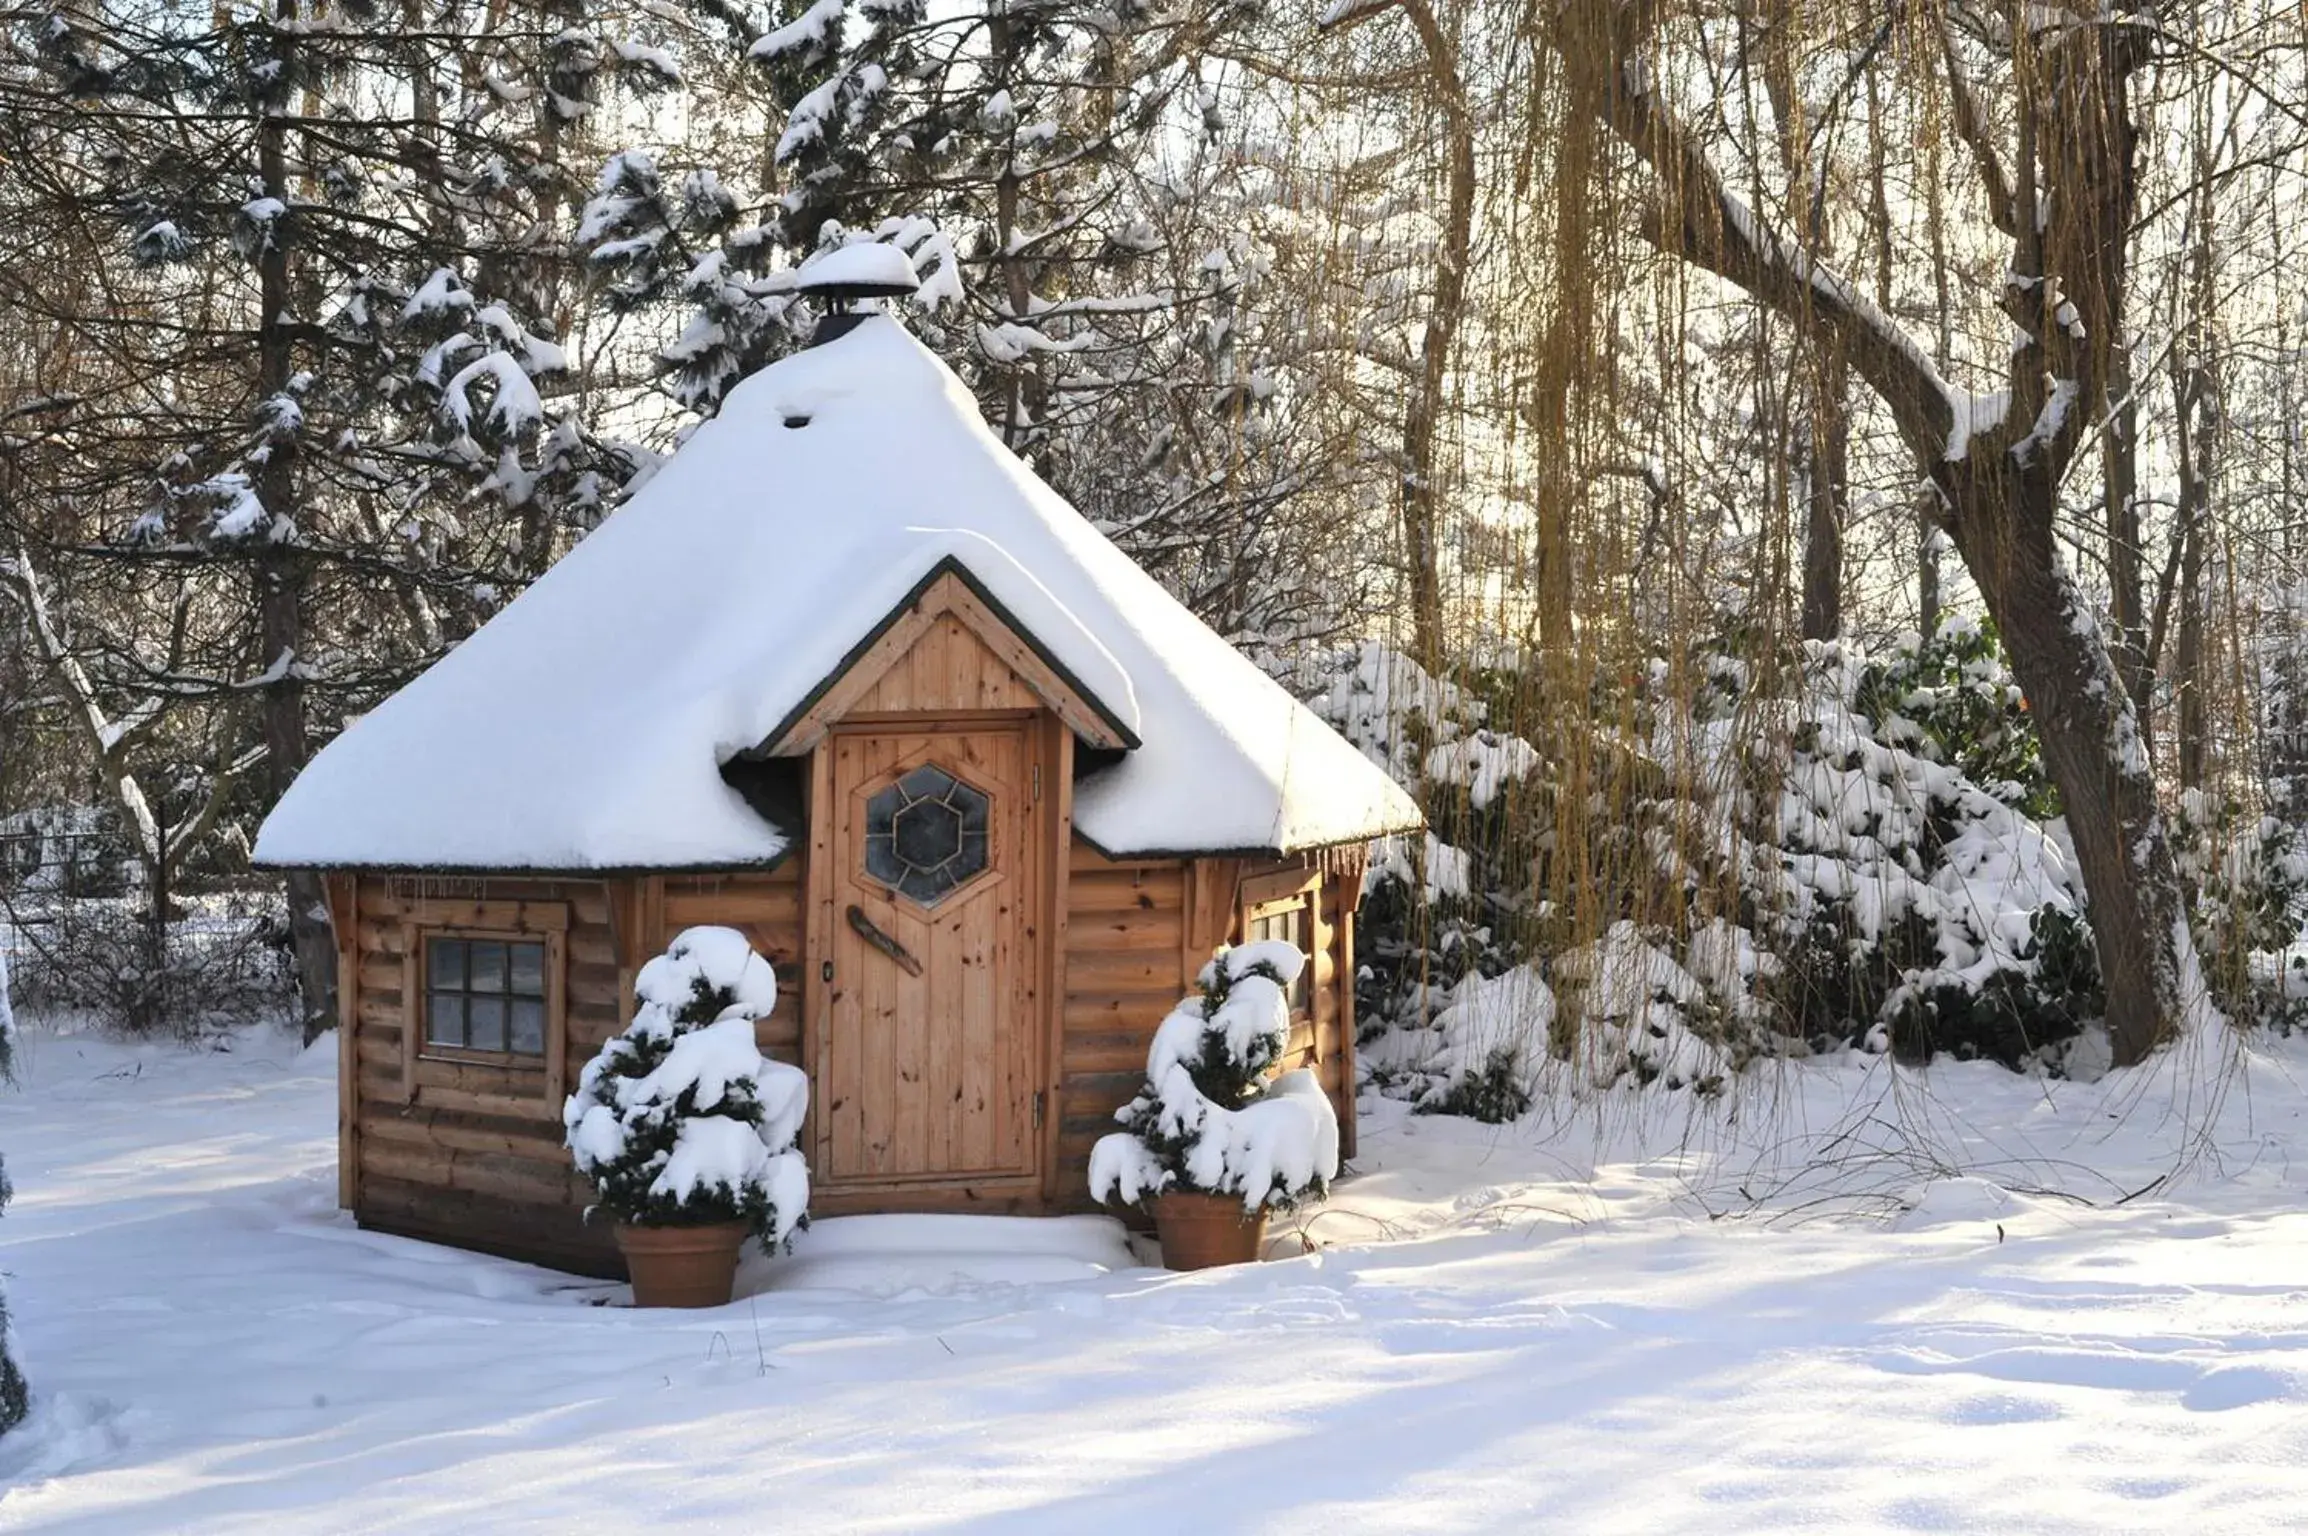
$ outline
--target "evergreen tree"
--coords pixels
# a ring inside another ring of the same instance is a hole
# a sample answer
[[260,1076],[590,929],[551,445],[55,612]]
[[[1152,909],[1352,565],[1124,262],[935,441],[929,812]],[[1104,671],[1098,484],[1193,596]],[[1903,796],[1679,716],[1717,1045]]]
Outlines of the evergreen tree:
[[[34,21],[0,60],[0,300],[61,341],[18,361],[18,387],[45,402],[34,431],[8,437],[0,461],[6,593],[47,615],[37,636],[154,876],[283,792],[323,736],[435,657],[547,565],[597,514],[618,476],[564,396],[564,272],[552,230],[568,200],[562,142],[587,119],[599,76],[626,56],[590,38],[568,6],[443,6],[353,17],[274,0],[259,7],[176,7],[102,17],[65,7]],[[315,875],[298,871],[287,882],[308,1034],[330,1023],[333,957]],[[50,252],[66,252],[79,269],[59,283]]]
[[1339,1134],[1335,1112],[1311,1070],[1296,1071],[1268,1080],[1288,1046],[1291,1025],[1289,991],[1305,967],[1306,956],[1291,944],[1265,940],[1220,951],[1198,974],[1198,995],[1182,1000],[1158,1029],[1148,1054],[1146,1082],[1137,1096],[1114,1115],[1123,1129],[1100,1140],[1093,1149],[1089,1181],[1094,1198],[1140,1201],[1168,1192],[1240,1197],[1246,1209],[1287,1208],[1324,1193],[1338,1169]]
[[[990,425],[1043,476],[1226,634],[1269,644],[1328,634],[1366,610],[1367,584],[1349,557],[1353,531],[1336,518],[1286,516],[1358,469],[1357,421],[1321,411],[1320,327],[1274,279],[1276,224],[1291,223],[1271,129],[1242,127],[1201,51],[1250,14],[1220,3],[1166,10],[1081,4],[931,13],[921,4],[816,0],[750,42],[751,79],[720,80],[711,111],[750,91],[752,131],[767,147],[764,180],[672,150],[637,147],[611,157],[575,231],[605,302],[623,314],[660,310],[679,316],[657,354],[669,392],[683,408],[710,414],[731,385],[806,339],[813,316],[791,305],[792,270],[820,249],[864,238],[897,244],[922,277],[913,325],[975,390]],[[689,34],[692,55],[711,59],[721,13],[712,10]]]
[[745,1221],[768,1246],[784,1241],[804,1217],[808,1195],[807,1165],[795,1144],[807,1102],[807,1077],[799,1069],[759,1056],[752,1021],[775,1007],[776,985],[771,968],[736,930],[702,926],[684,932],[636,978],[639,1008],[627,1029],[607,1042],[583,1073],[563,1112],[567,1138],[579,1172],[595,1184],[601,1210],[628,1226],[677,1226]]

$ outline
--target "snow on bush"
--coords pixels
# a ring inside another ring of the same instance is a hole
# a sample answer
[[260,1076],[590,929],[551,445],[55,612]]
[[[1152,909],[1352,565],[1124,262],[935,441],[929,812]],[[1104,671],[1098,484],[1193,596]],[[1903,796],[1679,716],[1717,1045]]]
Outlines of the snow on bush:
[[1624,1079],[1711,1094],[1720,1090],[1734,1065],[1726,1043],[1728,1012],[1683,964],[1626,920],[1620,920],[1598,940],[1560,957],[1555,965],[1560,1011],[1581,1026],[1568,1047],[1573,1063],[1596,1088],[1609,1088]]
[[1847,1046],[2063,1066],[2068,1044],[2103,1008],[2081,884],[2026,709],[1989,629],[1956,621],[1871,654],[1849,644],[1806,643],[1767,666],[1704,647],[1554,700],[1505,653],[1436,682],[1400,656],[1345,652],[1323,672],[1315,706],[1411,783],[1433,823],[1424,847],[1403,839],[1374,850],[1358,935],[1362,1062],[1375,1085],[1427,1108],[1503,1120],[1525,1111],[1550,1070],[1577,1092],[1641,1083],[1713,1093],[1755,1055]]
[[[1761,940],[1788,959],[1785,1032],[1818,1044],[1874,1039],[1914,1058],[1942,1051],[2018,1064],[2074,1037],[2103,1008],[2080,880],[2016,687],[2001,662],[1992,632],[1952,623],[1930,641],[1906,640],[1873,664],[1849,646],[1809,645],[1773,834],[1748,843],[1744,864]],[[1740,743],[1747,760],[1762,759],[1765,742]]]
[[775,974],[739,932],[722,926],[687,929],[641,971],[635,987],[640,1003],[632,1023],[587,1065],[564,1110],[566,1140],[580,1172],[595,1183],[599,1208],[628,1225],[660,1226],[747,1221],[767,1247],[784,1242],[805,1214],[809,1192],[807,1165],[795,1145],[807,1104],[807,1075],[759,1054],[752,1023],[776,1005]]
[[1537,770],[1541,755],[1527,740],[1482,726],[1489,706],[1465,687],[1433,677],[1416,660],[1374,641],[1301,661],[1293,683],[1317,715],[1419,797],[1434,827],[1420,835],[1387,837],[1372,845],[1356,935],[1362,961],[1355,979],[1358,1016],[1366,1020],[1431,1017],[1467,978],[1497,973],[1511,962],[1494,940],[1496,872],[1488,855],[1513,856],[1488,835],[1513,816],[1510,791],[1516,780]]
[[[29,1409],[29,1387],[19,1362],[19,1354],[4,1288],[0,1288],[0,1435],[21,1421]],[[0,1082],[12,1081],[16,1035],[10,993],[10,983],[5,951],[0,949]],[[6,1174],[4,1162],[0,1162],[0,1209],[4,1209],[12,1193]]]
[[1264,941],[1225,949],[1199,973],[1200,994],[1183,1000],[1159,1026],[1149,1051],[1146,1081],[1138,1096],[1115,1114],[1125,1129],[1102,1138],[1092,1150],[1090,1182],[1093,1198],[1137,1203],[1171,1191],[1240,1196],[1246,1211],[1291,1207],[1323,1192],[1338,1170],[1339,1132],[1334,1110],[1312,1071],[1296,1070],[1269,1082],[1266,1075],[1286,1050],[1290,1030],[1288,992],[1306,959],[1289,943]]
[[[2308,944],[2303,943],[2303,922],[2308,919],[2308,832],[2297,824],[2213,792],[2183,789],[2172,825],[2172,846],[2192,901],[2195,930],[2206,956],[2206,979],[2217,1006],[2230,1018],[2288,1033],[2308,1026]],[[2289,785],[2279,783],[2267,798],[2271,807],[2289,800]]]
[[1312,709],[1367,756],[1408,784],[1414,783],[1420,741],[1432,734],[1437,723],[1454,720],[1466,710],[1463,695],[1455,686],[1432,677],[1416,660],[1376,642],[1365,642],[1355,647],[1310,661],[1297,682]]
[[1532,1107],[1558,1007],[1555,992],[1536,967],[1522,965],[1495,976],[1472,975],[1454,988],[1429,1026],[1385,1029],[1361,1048],[1361,1065],[1379,1085],[1399,1088],[1423,1112],[1463,1115],[1497,1124],[1516,1119]]
[[1567,949],[1541,965],[1525,964],[1495,976],[1473,975],[1459,985],[1428,1027],[1386,1029],[1362,1050],[1364,1063],[1381,1086],[1400,1086],[1421,1112],[1456,1114],[1496,1123],[1518,1118],[1552,1085],[1580,1092],[1629,1084],[1715,1095],[1755,1052],[1751,984],[1758,971],[1769,973],[1770,957],[1754,950],[1743,931],[1718,922],[1692,933],[1680,960],[1663,945],[1664,936],[1622,919],[1594,941]]

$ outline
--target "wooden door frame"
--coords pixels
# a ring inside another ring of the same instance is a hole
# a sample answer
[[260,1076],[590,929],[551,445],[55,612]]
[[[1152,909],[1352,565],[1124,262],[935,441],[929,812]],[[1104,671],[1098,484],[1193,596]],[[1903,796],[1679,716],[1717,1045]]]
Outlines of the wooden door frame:
[[1073,777],[1076,737],[1066,722],[1054,713],[1044,715],[1040,754],[1046,787],[1035,855],[1041,862],[1041,889],[1047,903],[1037,915],[1042,924],[1042,983],[1039,994],[1043,1013],[1037,1099],[1040,1110],[1041,1197],[1043,1210],[1055,1210],[1060,1198],[1060,1171],[1065,997],[1073,833]]
[[[1035,1190],[1035,1208],[1049,1210],[1055,1197],[1063,974],[1064,885],[1067,862],[1061,832],[1070,840],[1072,731],[1049,710],[859,713],[833,723],[809,754],[801,1057],[811,1085],[811,1106],[803,1140],[817,1172],[821,1134],[822,1045],[829,1027],[832,997],[828,977],[839,929],[840,855],[836,842],[841,798],[835,783],[833,750],[839,738],[906,734],[959,736],[991,730],[1023,728],[1029,773],[1040,773],[1039,798],[1025,806],[1024,869],[1028,889],[1021,898],[1020,943],[1033,952],[1021,957],[1020,990],[1028,997],[1027,1016],[1019,1022],[1027,1052],[1027,1078],[1042,1122],[1026,1138],[1036,1164],[1016,1181]],[[908,1191],[957,1193],[970,1187],[966,1179],[844,1186],[837,1195],[846,1202],[886,1192],[893,1210],[948,1202],[908,1199]]]

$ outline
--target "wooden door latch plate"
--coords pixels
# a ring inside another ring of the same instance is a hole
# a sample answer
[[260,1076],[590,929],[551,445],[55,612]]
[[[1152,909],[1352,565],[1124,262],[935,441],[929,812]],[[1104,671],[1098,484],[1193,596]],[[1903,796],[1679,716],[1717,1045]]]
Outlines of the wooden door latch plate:
[[877,926],[859,905],[851,904],[846,913],[848,924],[856,934],[899,966],[911,976],[920,977],[924,971],[922,963],[896,939]]

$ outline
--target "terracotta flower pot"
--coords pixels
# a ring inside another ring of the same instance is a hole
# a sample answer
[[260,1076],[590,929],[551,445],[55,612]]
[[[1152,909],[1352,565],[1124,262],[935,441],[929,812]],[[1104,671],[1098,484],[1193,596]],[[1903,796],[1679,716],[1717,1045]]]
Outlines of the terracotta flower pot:
[[637,1307],[703,1308],[728,1304],[732,1295],[739,1253],[751,1229],[747,1222],[729,1222],[691,1226],[632,1226],[619,1222],[613,1231],[627,1264]]
[[1240,1196],[1175,1191],[1158,1196],[1152,1204],[1165,1268],[1182,1271],[1257,1261],[1267,1226],[1267,1212],[1262,1208],[1254,1217],[1246,1213]]

